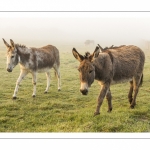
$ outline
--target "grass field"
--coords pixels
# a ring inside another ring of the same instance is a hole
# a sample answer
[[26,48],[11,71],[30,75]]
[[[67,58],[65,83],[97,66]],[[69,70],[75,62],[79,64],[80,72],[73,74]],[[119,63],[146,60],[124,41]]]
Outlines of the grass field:
[[77,69],[79,62],[75,60],[72,54],[70,48],[70,52],[64,51],[60,51],[61,67],[61,79],[62,87],[60,92],[57,91],[57,80],[54,74],[53,68],[51,71],[51,86],[49,91],[47,94],[43,94],[46,87],[46,77],[44,73],[38,74],[37,85],[37,96],[34,98],[32,98],[32,90],[33,90],[31,74],[28,74],[26,78],[21,83],[17,97],[19,97],[15,100],[12,100],[12,96],[14,91],[16,81],[19,75],[20,70],[19,65],[15,67],[12,73],[8,73],[6,70],[6,51],[1,49],[0,54],[0,132],[150,132],[150,53],[146,53],[146,58],[144,72],[144,78],[143,85],[140,89],[137,98],[137,104],[135,108],[130,110],[127,96],[129,88],[129,83],[125,83],[113,85],[112,84],[111,88],[113,99],[112,101],[113,105],[113,109],[111,113],[107,113],[107,103],[106,99],[105,99],[101,108],[101,113],[99,116],[93,117],[97,103],[97,98],[99,93],[100,87],[95,79],[95,81],[90,89],[88,96],[82,96],[79,91],[80,85],[78,73]]

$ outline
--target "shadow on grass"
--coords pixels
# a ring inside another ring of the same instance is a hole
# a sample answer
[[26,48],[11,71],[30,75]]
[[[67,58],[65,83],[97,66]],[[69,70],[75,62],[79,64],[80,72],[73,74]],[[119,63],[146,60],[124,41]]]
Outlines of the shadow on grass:
[[146,110],[148,111],[138,111],[132,112],[132,115],[131,113],[130,118],[138,121],[145,121],[149,120],[150,116],[150,110]]

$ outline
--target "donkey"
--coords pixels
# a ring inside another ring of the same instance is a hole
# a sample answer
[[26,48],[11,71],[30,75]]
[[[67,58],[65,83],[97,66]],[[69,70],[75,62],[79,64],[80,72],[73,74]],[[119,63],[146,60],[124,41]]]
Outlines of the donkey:
[[134,108],[136,104],[136,99],[139,89],[139,87],[142,83],[143,75],[143,71],[145,59],[145,55],[144,53],[139,47],[132,45],[127,46],[123,45],[123,46],[113,48],[113,47],[109,48],[104,51],[100,53],[100,50],[98,45],[93,53],[94,54],[89,54],[89,53],[84,56],[78,53],[76,49],[74,47],[72,51],[72,52],[74,56],[80,63],[79,67],[78,67],[80,79],[81,84],[80,91],[83,95],[87,95],[88,94],[88,90],[91,85],[94,81],[94,79],[98,80],[98,81],[101,86],[100,95],[99,93],[98,99],[98,103],[94,115],[96,115],[100,114],[100,108],[102,104],[105,95],[108,102],[108,112],[112,112],[112,98],[110,89],[110,85],[117,82],[124,81],[130,81],[130,88],[129,92],[128,97],[130,104],[130,108]]
[[20,66],[20,75],[18,79],[17,80],[16,85],[13,96],[13,99],[16,99],[16,97],[18,90],[20,84],[23,78],[29,73],[32,73],[33,92],[32,96],[35,97],[36,95],[36,91],[37,73],[40,72],[44,72],[46,73],[47,81],[47,86],[45,92],[46,93],[48,92],[50,85],[50,69],[53,68],[54,68],[55,71],[58,79],[58,91],[60,91],[60,73],[59,69],[60,65],[59,51],[58,50],[55,46],[49,45],[39,48],[33,48],[35,47],[29,48],[25,47],[27,46],[16,44],[10,38],[10,45],[3,39],[5,46],[6,44],[7,50],[7,70],[8,72],[12,72],[13,69],[19,62]]

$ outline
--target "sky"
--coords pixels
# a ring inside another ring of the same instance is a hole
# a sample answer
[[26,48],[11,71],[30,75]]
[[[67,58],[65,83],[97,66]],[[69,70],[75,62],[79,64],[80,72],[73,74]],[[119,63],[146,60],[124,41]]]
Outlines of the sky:
[[[16,43],[23,44],[30,47],[39,47],[50,44],[57,46],[58,45],[71,45],[69,46],[84,45],[85,40],[94,40],[95,46],[99,43],[102,47],[114,45],[116,46],[133,44],[134,45],[141,46],[141,41],[150,41],[150,13],[143,14],[139,13],[125,13],[127,14],[121,13],[82,13],[69,13],[65,14],[59,13],[44,13],[46,14],[38,13],[30,13],[26,14],[20,12],[19,15],[14,13],[9,14],[9,13],[0,14],[0,37],[5,39],[8,43],[10,38]],[[2,39],[0,42],[0,46],[4,47]]]

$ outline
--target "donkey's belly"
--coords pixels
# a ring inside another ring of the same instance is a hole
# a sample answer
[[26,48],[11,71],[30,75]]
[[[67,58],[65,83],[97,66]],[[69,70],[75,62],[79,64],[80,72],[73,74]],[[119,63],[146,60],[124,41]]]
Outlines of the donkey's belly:
[[47,68],[38,69],[37,72],[40,73],[47,72],[52,68],[47,67]]
[[116,80],[112,80],[111,84],[123,83],[127,82],[132,81],[132,78],[123,78],[125,79]]

